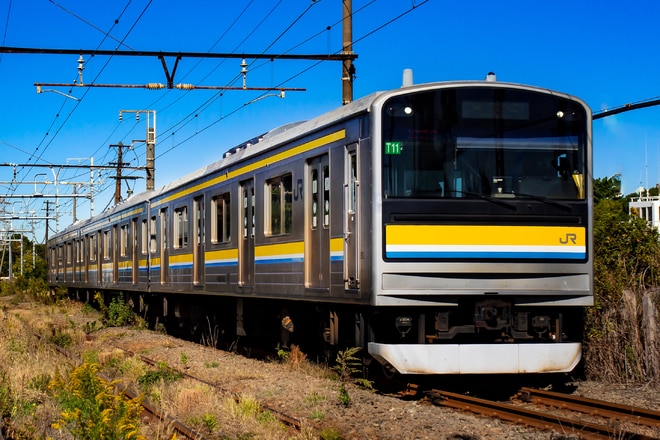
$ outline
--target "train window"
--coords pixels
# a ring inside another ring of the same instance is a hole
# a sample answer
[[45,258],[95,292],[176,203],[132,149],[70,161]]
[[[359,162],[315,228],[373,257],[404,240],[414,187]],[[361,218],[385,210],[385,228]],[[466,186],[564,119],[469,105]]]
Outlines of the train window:
[[90,234],[89,247],[89,260],[93,262],[96,261],[97,255],[98,245],[97,236],[96,234],[92,234],[91,236]]
[[72,262],[72,243],[70,242],[66,244],[66,261],[67,265],[71,264]]
[[103,259],[108,260],[110,259],[110,232],[110,230],[103,231],[103,235],[102,252]]
[[324,204],[323,211],[324,209],[323,225],[324,229],[329,229],[329,224],[330,212],[329,214],[330,206],[330,183],[329,168],[327,165],[323,167],[323,171],[324,199]]
[[266,203],[266,235],[278,235],[291,233],[292,229],[292,175],[289,174],[266,181],[267,194]]
[[83,261],[83,243],[82,239],[78,239],[76,242],[76,262],[78,263],[82,263]]
[[147,221],[148,220],[144,219],[141,221],[140,234],[140,253],[145,256],[148,252],[148,226]]
[[156,253],[157,251],[156,226],[156,217],[152,216],[150,220],[150,246],[149,248],[151,253]]
[[183,248],[187,246],[188,242],[188,221],[187,206],[185,206],[174,210],[174,248]]
[[128,255],[128,225],[122,225],[120,229],[120,256],[124,257]]
[[211,235],[212,243],[224,243],[229,242],[230,238],[230,193],[226,193],[212,198]]

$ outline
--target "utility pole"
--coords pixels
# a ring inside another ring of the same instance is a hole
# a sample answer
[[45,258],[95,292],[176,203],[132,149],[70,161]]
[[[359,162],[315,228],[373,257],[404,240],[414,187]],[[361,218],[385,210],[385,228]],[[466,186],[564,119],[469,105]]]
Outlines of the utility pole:
[[111,165],[116,165],[116,177],[115,175],[116,182],[114,200],[115,205],[116,204],[120,203],[122,199],[121,194],[121,180],[134,180],[139,177],[133,176],[122,176],[122,170],[130,164],[130,163],[123,162],[123,148],[126,147],[122,142],[118,142],[120,143],[114,145],[110,145],[110,147],[114,147],[118,149],[118,158],[117,162],[110,162]]
[[342,70],[342,74],[341,78],[342,82],[342,104],[345,105],[353,101],[353,83],[355,75],[355,68],[353,64],[353,58],[354,54],[352,48],[352,0],[342,0],[343,8],[342,20],[343,24],[343,38],[341,55],[343,56]]
[[147,123],[146,136],[146,140],[133,140],[133,143],[138,142],[146,142],[146,164],[145,168],[146,174],[146,191],[153,190],[155,187],[155,155],[156,133],[156,110],[119,110],[119,121],[123,122],[123,113],[135,113],[136,118],[136,122],[139,122],[141,113],[145,114]]
[[[52,203],[48,200],[45,201],[46,209],[46,214],[45,233],[45,240],[46,244],[48,242],[49,234],[49,211],[50,203]],[[46,250],[46,258],[47,256],[47,248]]]
[[114,203],[117,204],[121,201],[121,180],[123,179],[122,174],[122,167],[129,165],[122,161],[123,157],[123,151],[124,145],[120,140],[119,144],[111,145],[109,146],[118,149],[117,158],[118,156],[117,162],[110,162],[111,165],[116,165],[116,181],[114,199]]

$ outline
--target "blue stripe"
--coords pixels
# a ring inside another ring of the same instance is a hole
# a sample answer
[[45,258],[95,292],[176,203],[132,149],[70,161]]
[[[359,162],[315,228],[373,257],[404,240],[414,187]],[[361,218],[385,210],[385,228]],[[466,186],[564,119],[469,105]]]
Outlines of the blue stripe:
[[458,258],[481,259],[495,258],[502,259],[585,259],[586,253],[539,252],[386,252],[387,258],[400,259],[445,259]]
[[239,262],[235,261],[230,261],[228,262],[219,262],[207,263],[206,262],[205,267],[224,267],[237,266]]
[[293,263],[300,263],[304,262],[304,258],[292,257],[288,258],[272,258],[256,259],[255,262],[257,264],[272,264]]

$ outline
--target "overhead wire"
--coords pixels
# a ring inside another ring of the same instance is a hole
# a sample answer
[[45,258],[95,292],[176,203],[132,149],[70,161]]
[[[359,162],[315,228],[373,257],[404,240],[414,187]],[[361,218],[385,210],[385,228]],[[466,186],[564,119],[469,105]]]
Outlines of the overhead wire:
[[[5,46],[6,39],[9,26],[12,4],[12,0],[8,0],[8,5],[7,14],[5,22],[5,28],[3,34],[2,45]],[[0,54],[0,64],[2,61],[2,54]]]
[[[87,88],[83,93],[82,97],[78,100],[63,122],[59,126],[55,133],[50,139],[45,148],[42,149],[36,160],[40,160],[47,149],[52,143],[61,130],[71,117],[75,111],[89,92]],[[49,129],[36,148],[34,152],[29,156],[27,161],[30,162],[37,154],[45,140],[49,135],[51,130],[60,115],[58,111]],[[133,24],[120,41],[120,45],[127,38],[148,9],[153,0],[149,0],[147,4],[143,9]],[[127,10],[133,0],[129,0],[119,16],[114,22],[109,31],[104,33],[104,37],[97,47],[99,49],[112,30],[119,22],[121,18]],[[95,82],[100,76],[108,65],[112,57],[111,55],[106,62],[95,76],[92,82]],[[65,100],[60,108],[60,112],[63,108],[68,98],[64,98]],[[29,167],[28,172],[30,171],[31,167]]]
[[[166,135],[165,140],[175,135],[177,131],[189,124],[196,119],[199,114],[207,109],[215,102],[222,97],[223,93],[218,93],[208,99],[170,128],[164,130],[167,132],[172,132],[171,135]],[[167,154],[213,126],[249,105],[249,103],[244,103],[215,121],[197,130],[191,135],[178,142],[168,149],[158,155],[159,158]],[[421,5],[430,0],[426,0],[416,6],[413,2],[412,8],[395,17],[364,35],[358,39],[354,41],[354,44],[365,39],[404,16]],[[278,41],[298,22],[307,11],[311,8],[312,4],[301,14],[284,29],[269,45],[264,51],[265,52]],[[321,64],[324,61],[319,61],[289,77],[285,80],[279,83],[278,87],[290,81]],[[293,50],[298,47],[319,36],[326,32],[341,22],[341,20],[336,23],[315,34],[292,47],[289,51]],[[215,46],[238,21],[247,10],[252,2],[249,3],[220,38],[214,44],[211,49]],[[272,8],[266,16],[257,26],[253,28],[246,38],[242,40],[241,44],[247,40],[265,20],[272,12],[276,8]],[[125,37],[118,42],[122,44],[125,39],[139,21],[139,16]],[[354,14],[372,5],[376,1],[375,0],[365,5],[358,10],[353,12]],[[195,66],[188,71],[187,75],[197,68],[202,61],[201,59]],[[207,74],[204,79],[208,78],[222,63],[221,63]],[[113,131],[107,138],[106,142],[115,134],[119,127],[116,127]],[[105,145],[101,145],[94,153],[91,157],[95,156]],[[241,77],[237,75],[227,84],[231,84]],[[260,65],[253,66],[253,70],[268,64],[267,62]],[[111,30],[106,34],[115,41],[119,41],[110,35]],[[102,190],[95,188],[97,196]],[[163,97],[159,97],[153,104],[157,103]],[[164,107],[167,108],[175,103],[170,103]],[[108,63],[107,62],[99,74],[104,70]],[[58,6],[54,1],[48,0],[52,3]],[[39,157],[40,159],[43,155],[43,150]],[[98,74],[94,79],[98,78]],[[280,1],[276,6],[282,2]]]

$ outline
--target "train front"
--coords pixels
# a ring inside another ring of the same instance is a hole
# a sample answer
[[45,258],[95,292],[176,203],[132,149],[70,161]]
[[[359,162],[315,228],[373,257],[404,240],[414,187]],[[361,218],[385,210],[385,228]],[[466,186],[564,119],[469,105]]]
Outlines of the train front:
[[493,82],[467,82],[408,87],[385,95],[373,106],[373,208],[374,227],[373,284],[369,353],[393,371],[408,374],[554,373],[571,371],[580,362],[584,306],[593,305],[591,133],[591,114],[584,102],[567,95],[531,87]]

